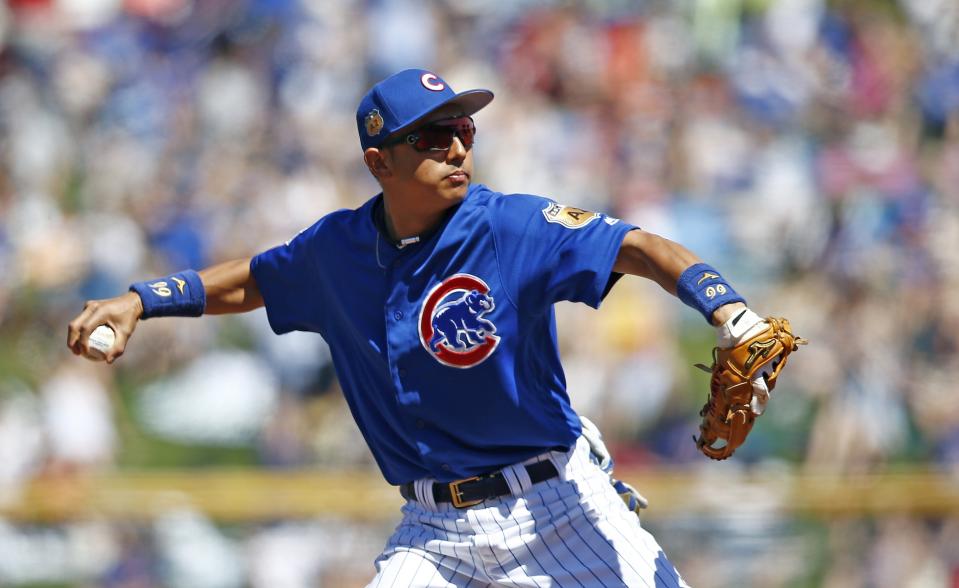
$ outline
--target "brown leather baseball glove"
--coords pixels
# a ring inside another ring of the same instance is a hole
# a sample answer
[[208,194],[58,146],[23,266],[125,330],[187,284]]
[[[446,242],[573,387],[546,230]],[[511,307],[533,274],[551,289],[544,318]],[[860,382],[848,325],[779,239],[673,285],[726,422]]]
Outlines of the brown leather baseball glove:
[[727,459],[744,442],[758,416],[762,414],[771,391],[790,354],[807,341],[793,334],[789,323],[785,318],[768,317],[755,325],[744,339],[727,349],[713,348],[713,366],[696,365],[711,374],[710,396],[700,412],[702,419],[699,437],[695,439],[698,448],[707,456],[716,460]]

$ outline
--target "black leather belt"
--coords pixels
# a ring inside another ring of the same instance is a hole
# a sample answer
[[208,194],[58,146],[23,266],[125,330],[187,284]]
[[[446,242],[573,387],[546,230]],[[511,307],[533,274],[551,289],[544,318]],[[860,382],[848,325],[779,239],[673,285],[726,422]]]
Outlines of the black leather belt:
[[[455,508],[464,508],[478,504],[486,500],[510,494],[509,486],[503,474],[498,471],[493,473],[464,479],[448,483],[435,482],[431,487],[435,503],[451,502]],[[546,460],[526,465],[526,469],[530,478],[531,483],[535,484],[556,477],[559,473],[551,461]],[[409,500],[416,500],[415,492],[413,483],[407,483],[400,486],[400,492],[403,497]]]

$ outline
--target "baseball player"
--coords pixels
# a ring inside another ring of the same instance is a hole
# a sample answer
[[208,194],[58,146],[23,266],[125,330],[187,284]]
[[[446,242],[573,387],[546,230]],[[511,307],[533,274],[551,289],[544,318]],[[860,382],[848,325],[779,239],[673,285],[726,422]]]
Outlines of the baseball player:
[[279,334],[295,330],[318,332],[328,341],[344,395],[385,479],[406,498],[402,520],[376,562],[372,587],[513,586],[517,587],[686,586],[664,552],[610,485],[610,476],[590,456],[590,445],[570,404],[557,346],[553,304],[564,299],[597,306],[624,273],[651,279],[702,314],[731,345],[763,322],[719,273],[682,246],[620,220],[534,195],[505,195],[473,182],[474,115],[494,98],[488,89],[455,93],[439,75],[425,70],[404,70],[376,84],[361,100],[355,115],[364,162],[383,190],[357,209],[331,212],[284,244],[249,258],[133,284],[128,293],[113,299],[89,302],[68,329],[68,344],[75,354],[86,354],[89,333],[103,323],[116,330],[116,342],[105,358],[111,363],[121,355],[139,319],[245,312],[265,305],[270,326]]

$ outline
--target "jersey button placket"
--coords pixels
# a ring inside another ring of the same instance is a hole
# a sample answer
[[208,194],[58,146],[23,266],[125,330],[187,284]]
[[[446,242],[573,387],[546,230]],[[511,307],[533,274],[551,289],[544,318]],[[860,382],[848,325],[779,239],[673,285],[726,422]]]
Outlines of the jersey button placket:
[[404,415],[408,427],[413,428],[415,421],[412,412],[419,403],[419,393],[410,388],[410,382],[406,381],[409,376],[409,369],[403,366],[406,362],[410,345],[410,331],[413,326],[409,321],[411,314],[409,309],[404,307],[404,302],[407,298],[406,286],[400,282],[392,282],[392,269],[389,274],[391,279],[390,293],[385,301],[383,318],[385,322],[387,345],[387,356],[400,410]]

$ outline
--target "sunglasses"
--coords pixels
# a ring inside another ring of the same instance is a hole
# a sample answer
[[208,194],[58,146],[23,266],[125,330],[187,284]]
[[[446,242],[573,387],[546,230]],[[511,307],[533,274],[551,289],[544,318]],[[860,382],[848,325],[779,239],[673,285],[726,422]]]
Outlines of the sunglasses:
[[475,139],[476,127],[471,117],[465,116],[432,122],[409,133],[399,137],[388,143],[405,143],[411,146],[418,152],[437,151],[446,151],[451,148],[454,137],[458,137],[466,150],[472,149]]

